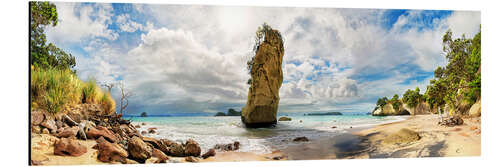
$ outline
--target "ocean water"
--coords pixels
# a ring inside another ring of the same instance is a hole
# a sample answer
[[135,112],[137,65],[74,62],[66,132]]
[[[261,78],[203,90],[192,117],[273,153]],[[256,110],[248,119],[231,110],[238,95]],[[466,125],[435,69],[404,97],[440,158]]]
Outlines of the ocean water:
[[[360,127],[368,127],[380,124],[404,120],[408,116],[372,117],[374,116],[359,114],[355,115],[323,116],[306,116],[297,114],[288,116],[293,121],[279,121],[275,127],[269,128],[265,128],[249,129],[245,128],[239,116],[213,117],[215,116],[155,117],[129,117],[126,119],[131,119],[134,124],[147,123],[138,130],[144,131],[148,128],[154,127],[158,128],[156,134],[147,134],[147,136],[158,138],[164,138],[184,143],[187,139],[191,138],[198,142],[204,151],[212,148],[216,144],[223,144],[232,143],[238,140],[241,144],[239,151],[246,152],[269,153],[278,149],[278,150],[297,143],[292,141],[296,137],[304,136],[312,140],[328,137],[332,137],[347,132],[351,127],[355,128]],[[335,126],[338,128],[331,128]]]

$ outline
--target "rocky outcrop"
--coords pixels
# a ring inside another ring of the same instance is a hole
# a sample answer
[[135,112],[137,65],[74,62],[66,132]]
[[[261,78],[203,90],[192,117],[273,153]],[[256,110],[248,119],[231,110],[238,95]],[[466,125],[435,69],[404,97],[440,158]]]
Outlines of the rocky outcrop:
[[57,134],[57,137],[64,138],[69,138],[76,137],[77,134],[79,129],[77,126],[73,126],[75,127],[68,127],[64,128],[61,132]]
[[383,116],[400,115],[410,115],[410,112],[403,107],[402,106],[399,110],[395,110],[392,104],[388,103],[389,104],[385,104],[383,107],[379,107],[375,110],[372,113],[373,116]]
[[425,102],[421,102],[417,104],[418,105],[412,108],[407,105],[408,104],[403,104],[403,108],[409,112],[411,116],[412,115],[424,115],[432,113],[430,112],[431,110],[429,104]]
[[469,110],[469,116],[476,117],[482,116],[481,115],[481,102],[480,100],[478,101],[473,105],[472,106]]
[[250,73],[251,75],[251,79],[247,102],[244,108],[243,107],[241,118],[243,123],[248,127],[263,127],[276,124],[277,120],[277,114],[280,97],[279,96],[279,90],[282,84],[283,79],[282,64],[284,53],[283,41],[279,32],[268,27],[264,27],[265,37],[261,44],[257,47],[256,54],[253,60]]
[[31,123],[33,126],[37,126],[41,124],[44,120],[45,116],[44,115],[41,111],[33,111],[35,112],[31,112]]
[[62,138],[56,142],[54,146],[54,153],[55,155],[59,155],[66,156],[66,155],[73,156],[80,156],[87,152],[87,148],[83,145],[77,141],[72,139],[66,138]]
[[306,137],[304,136],[302,137],[297,137],[292,140],[295,142],[306,142],[310,140]]
[[280,121],[291,121],[292,119],[288,117],[281,117],[277,120]]

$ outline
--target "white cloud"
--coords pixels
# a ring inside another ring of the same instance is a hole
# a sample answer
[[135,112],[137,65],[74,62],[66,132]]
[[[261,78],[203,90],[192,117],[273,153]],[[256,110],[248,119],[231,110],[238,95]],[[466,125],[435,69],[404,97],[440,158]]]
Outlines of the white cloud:
[[47,27],[46,32],[49,40],[57,43],[58,44],[64,44],[68,42],[73,43],[77,43],[84,39],[88,39],[100,37],[110,40],[114,40],[118,38],[118,34],[107,28],[110,23],[111,25],[111,17],[113,14],[113,9],[111,5],[102,3],[91,5],[85,5],[78,3],[55,3],[57,7],[59,21],[56,27]]
[[[401,73],[398,68],[406,64],[415,64],[424,71],[431,71],[445,62],[441,52],[441,36],[450,27],[455,34],[463,33],[473,34],[477,32],[480,21],[479,12],[455,12],[448,18],[432,21],[437,25],[434,29],[401,28],[405,26],[422,26],[413,21],[420,17],[418,10],[400,17],[391,31],[381,25],[384,10],[348,9],[284,8],[234,7],[219,6],[136,5],[136,9],[142,14],[153,16],[144,26],[130,19],[128,14],[116,16],[116,22],[122,32],[144,31],[139,44],[125,49],[118,49],[102,40],[94,39],[89,41],[84,49],[92,54],[87,58],[79,58],[78,66],[83,76],[98,75],[98,80],[112,81],[121,78],[136,94],[135,98],[143,103],[153,105],[180,105],[193,107],[202,111],[213,111],[224,102],[243,106],[246,99],[248,88],[246,82],[249,77],[246,70],[246,60],[250,59],[254,33],[258,26],[265,22],[282,32],[285,42],[285,53],[283,69],[285,82],[280,90],[281,101],[279,106],[287,110],[298,110],[307,109],[322,110],[345,109],[351,107],[338,107],[343,104],[371,109],[373,104],[370,100],[380,96],[390,96],[395,93],[402,93],[408,88],[419,86],[424,90],[424,85],[428,83],[428,78],[420,82],[413,81],[410,85],[400,83],[414,76]],[[79,8],[80,17],[67,14],[69,5],[64,4],[61,25],[83,20],[79,27],[90,27],[98,23],[109,24],[108,16],[90,22],[84,8]],[[56,39],[67,32],[78,31],[66,40],[74,40],[89,37],[107,37],[98,32],[108,32],[106,27],[94,34],[68,25],[64,26],[58,25],[51,36]],[[355,77],[385,74],[392,77],[373,81],[357,81]]]

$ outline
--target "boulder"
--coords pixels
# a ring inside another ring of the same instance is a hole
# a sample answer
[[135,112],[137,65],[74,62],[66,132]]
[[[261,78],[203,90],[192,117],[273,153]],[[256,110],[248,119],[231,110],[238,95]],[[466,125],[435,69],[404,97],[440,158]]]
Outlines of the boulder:
[[50,134],[50,132],[47,128],[43,128],[42,133],[43,134]]
[[297,137],[293,139],[293,141],[298,142],[305,142],[309,141],[307,137],[303,136],[304,137]]
[[217,155],[216,154],[216,153],[214,149],[209,149],[207,152],[202,155],[202,158],[205,159],[209,157]]
[[56,130],[57,130],[56,122],[52,119],[45,119],[40,125],[43,127],[47,128],[49,131]]
[[481,102],[480,100],[478,101],[473,105],[471,107],[469,110],[469,116],[476,117],[482,116],[481,115]]
[[193,156],[197,157],[200,156],[201,152],[201,149],[198,143],[192,139],[188,139],[185,144],[184,147],[185,145],[185,151],[184,149],[185,153],[183,153],[187,156]]
[[37,126],[31,126],[31,132],[33,133],[40,134],[41,133],[41,129],[40,126],[36,125]]
[[100,137],[97,141],[98,144],[96,145],[98,150],[98,159],[103,162],[120,162],[128,164],[127,162],[128,152],[118,144],[116,143],[111,143],[107,141],[104,137]]
[[78,123],[76,122],[67,115],[62,115],[62,119],[64,123],[68,124],[70,126],[78,126]]
[[82,116],[80,114],[74,113],[67,113],[66,115],[73,121],[77,123],[80,123],[82,119]]
[[292,119],[288,117],[281,117],[277,120],[280,121],[291,121]]
[[131,138],[128,143],[128,150],[133,160],[134,159],[140,161],[138,162],[143,162],[151,157],[152,155],[153,148],[144,142],[143,140],[136,136],[135,136]]
[[41,111],[35,111],[30,113],[31,115],[31,123],[32,125],[36,125],[36,126],[41,124],[44,120],[45,116],[44,115]]
[[283,79],[282,64],[284,53],[283,41],[279,32],[270,28],[269,26],[264,26],[264,31],[265,35],[264,39],[257,48],[250,71],[251,78],[250,87],[248,93],[248,99],[245,106],[242,110],[241,119],[245,126],[250,128],[265,127],[276,124],[277,120],[278,105],[280,99],[279,94],[279,90],[282,84]]
[[152,153],[152,157],[154,157],[158,158],[158,162],[156,163],[164,163],[168,160],[169,160],[168,156],[163,152],[161,150],[154,148],[156,149],[153,149]]
[[117,137],[111,131],[106,128],[101,126],[97,126],[96,128],[91,128],[86,132],[86,136],[91,139],[97,139],[102,136],[103,137],[107,140],[114,143],[115,142],[117,141]]
[[406,128],[402,128],[402,129],[395,133],[391,134],[382,141],[382,143],[387,144],[405,144],[419,140],[421,138],[419,134],[416,132],[412,130]]
[[184,157],[185,155],[185,149],[183,145],[181,144],[180,144],[173,142],[172,144],[171,142],[168,148],[169,148],[167,154],[168,155],[178,157]]
[[56,142],[54,146],[54,153],[55,155],[59,155],[66,156],[66,155],[73,156],[80,156],[87,152],[87,148],[82,144],[75,140],[67,138],[62,138]]
[[79,127],[75,126],[73,127],[69,127],[63,128],[63,130],[57,134],[57,137],[64,138],[69,138],[76,137],[77,134],[79,130]]

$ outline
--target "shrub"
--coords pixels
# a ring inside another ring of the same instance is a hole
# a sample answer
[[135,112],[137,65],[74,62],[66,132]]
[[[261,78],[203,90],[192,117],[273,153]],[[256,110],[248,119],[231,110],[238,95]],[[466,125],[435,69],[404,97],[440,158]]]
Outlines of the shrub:
[[102,105],[104,109],[107,114],[111,114],[115,112],[115,107],[116,107],[114,99],[111,96],[109,92],[105,92],[107,93],[103,93],[99,103],[102,104]]
[[82,91],[82,103],[95,103],[97,102],[98,94],[99,92],[95,89],[97,89],[97,85],[96,84],[95,79],[89,79],[88,81],[83,84]]
[[81,95],[79,90],[80,82],[72,72],[68,69],[61,70],[59,69],[51,68],[45,69],[35,68],[31,70],[32,73],[30,83],[31,95],[32,104],[37,104],[31,107],[41,108],[53,113],[59,112],[66,104],[70,104],[75,103],[79,101]]

